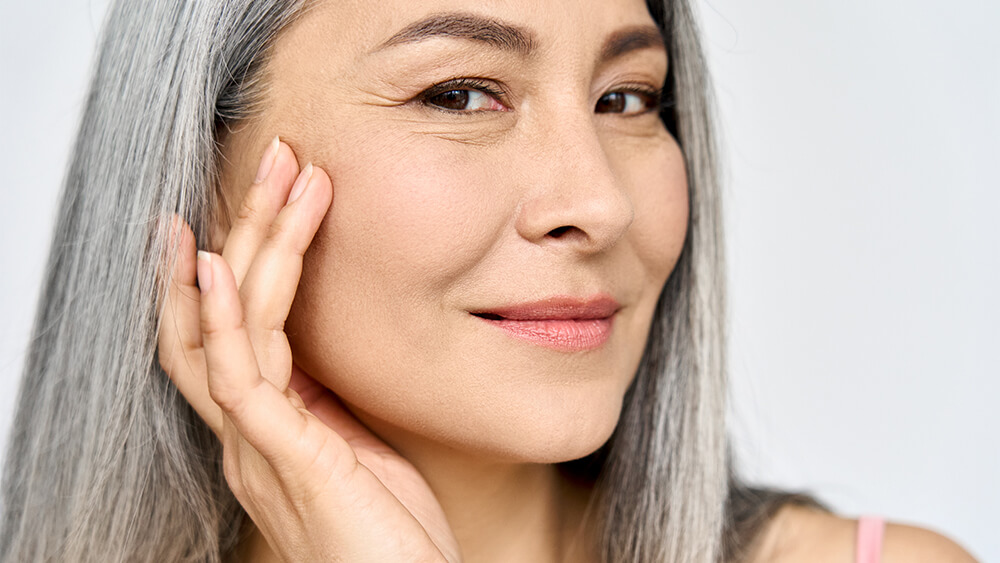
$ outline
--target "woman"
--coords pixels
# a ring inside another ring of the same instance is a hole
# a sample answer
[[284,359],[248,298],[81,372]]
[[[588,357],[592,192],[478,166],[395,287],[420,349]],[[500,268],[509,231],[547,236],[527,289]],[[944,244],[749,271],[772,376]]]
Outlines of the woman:
[[[6,471],[2,551],[6,560],[320,560],[477,560],[664,561],[833,559],[854,546],[853,524],[817,511],[779,508],[809,499],[745,488],[728,475],[723,422],[722,302],[717,207],[704,73],[689,13],[683,3],[647,7],[639,2],[492,6],[388,2],[360,5],[323,1],[279,5],[250,1],[190,5],[151,1],[114,6],[72,168]],[[895,529],[887,535],[886,556],[916,548],[961,557],[961,549],[917,530]]]

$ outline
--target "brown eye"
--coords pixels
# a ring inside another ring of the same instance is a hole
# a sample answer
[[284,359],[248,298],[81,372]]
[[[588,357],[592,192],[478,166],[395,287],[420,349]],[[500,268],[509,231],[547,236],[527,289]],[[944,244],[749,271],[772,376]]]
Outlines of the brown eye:
[[610,92],[602,96],[595,105],[595,113],[616,113],[630,115],[634,115],[644,113],[651,110],[656,106],[655,95],[651,94],[635,92]]
[[482,111],[507,111],[508,109],[500,100],[503,95],[494,91],[488,84],[466,80],[454,80],[434,87],[421,95],[422,103],[436,109],[454,113],[474,113]]
[[619,113],[623,112],[626,106],[626,102],[624,93],[618,92],[612,92],[601,97],[596,104],[595,111],[598,113]]
[[427,102],[444,109],[459,111],[467,109],[470,97],[470,90],[451,90],[434,96],[427,99]]

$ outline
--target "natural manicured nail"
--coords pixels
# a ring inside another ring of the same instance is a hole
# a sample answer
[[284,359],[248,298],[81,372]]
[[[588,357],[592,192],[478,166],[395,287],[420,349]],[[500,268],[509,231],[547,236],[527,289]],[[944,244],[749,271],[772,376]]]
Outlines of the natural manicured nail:
[[289,195],[286,205],[290,204],[299,198],[304,191],[308,184],[313,172],[313,165],[309,162],[301,171]]
[[264,153],[261,159],[254,183],[258,184],[264,181],[270,173],[276,159],[280,141],[278,136],[275,136]]
[[197,251],[197,277],[198,283],[201,293],[206,293],[211,289],[212,283],[212,275],[211,254],[204,251]]

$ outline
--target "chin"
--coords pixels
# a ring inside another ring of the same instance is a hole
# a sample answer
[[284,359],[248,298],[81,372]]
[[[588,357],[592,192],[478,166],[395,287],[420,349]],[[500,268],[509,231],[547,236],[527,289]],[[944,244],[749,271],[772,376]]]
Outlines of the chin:
[[614,423],[607,425],[596,432],[583,432],[573,435],[566,435],[558,436],[542,447],[537,448],[522,460],[523,462],[553,464],[567,462],[585,457],[593,453],[606,443],[611,436],[615,427]]
[[519,463],[535,463],[556,464],[582,458],[594,452],[607,442],[617,425],[620,416],[621,400],[604,398],[598,402],[583,403],[564,397],[555,405],[526,410],[517,420],[505,420],[495,426],[495,431],[480,434],[489,438],[486,443],[480,442],[473,447],[488,457],[496,457],[500,461]]
[[348,400],[349,408],[378,435],[405,456],[415,448],[439,449],[491,463],[508,464],[512,463],[555,464],[582,458],[596,451],[610,438],[619,420],[623,395],[617,387],[606,385],[538,386],[528,393],[522,388],[516,393],[488,394],[471,403],[467,396],[438,396],[436,401],[414,400],[390,406]]

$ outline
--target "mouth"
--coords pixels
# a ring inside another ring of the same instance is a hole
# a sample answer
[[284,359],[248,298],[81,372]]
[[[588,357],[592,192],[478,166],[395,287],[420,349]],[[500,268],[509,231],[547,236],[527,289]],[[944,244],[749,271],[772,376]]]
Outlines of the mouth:
[[609,339],[613,326],[614,317],[621,307],[612,297],[600,294],[587,298],[558,296],[534,302],[470,311],[470,314],[518,339],[547,348],[564,351],[583,351],[599,348]]
[[470,313],[474,316],[486,320],[494,321],[498,321],[505,320],[502,316],[492,313]]

